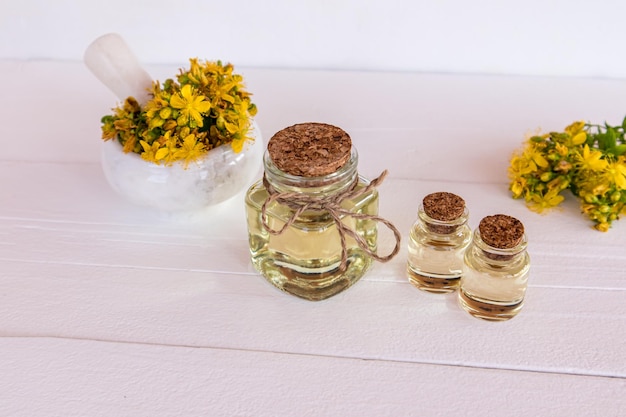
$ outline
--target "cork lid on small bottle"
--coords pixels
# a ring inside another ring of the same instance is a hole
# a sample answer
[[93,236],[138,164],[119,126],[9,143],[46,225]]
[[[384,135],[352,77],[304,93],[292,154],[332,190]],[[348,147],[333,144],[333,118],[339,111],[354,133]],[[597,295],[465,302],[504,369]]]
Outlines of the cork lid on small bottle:
[[457,219],[462,216],[465,210],[465,201],[459,196],[455,194],[447,192],[436,192],[425,196],[422,203],[425,214],[434,220],[445,221],[451,221]]
[[513,217],[502,214],[495,214],[497,215],[488,216],[482,219],[479,225],[479,230],[482,240],[488,245],[494,248],[501,249],[508,249],[513,248],[521,242],[524,234],[524,227],[521,221]]
[[333,125],[312,122],[293,125],[278,132],[271,138],[268,144],[268,153],[275,166],[283,172],[293,175],[307,177],[317,177],[327,175],[337,171],[347,163],[351,155],[351,138],[345,131]]

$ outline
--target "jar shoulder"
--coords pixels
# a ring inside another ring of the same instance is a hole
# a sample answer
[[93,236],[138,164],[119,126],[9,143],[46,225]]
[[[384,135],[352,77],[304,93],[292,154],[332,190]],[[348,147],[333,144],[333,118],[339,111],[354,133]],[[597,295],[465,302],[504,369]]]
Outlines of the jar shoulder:
[[454,233],[444,234],[434,233],[426,229],[423,223],[418,219],[411,228],[410,233],[410,241],[415,244],[437,247],[443,246],[466,247],[470,244],[472,237],[472,233],[471,228],[467,225],[460,226]]
[[510,276],[518,276],[527,274],[530,269],[530,255],[526,252],[522,252],[509,259],[497,259],[490,258],[482,251],[475,247],[471,247],[466,252],[464,258],[465,264],[473,270],[485,272],[491,275]]
[[[246,193],[245,198],[246,204],[257,207],[261,207],[269,196],[269,193],[262,180],[259,180],[250,186]],[[378,192],[374,187],[368,191],[342,201],[342,207],[352,209],[356,208],[357,209],[374,203],[377,207],[378,197]],[[361,190],[370,184],[369,180],[359,176],[358,182],[355,188],[356,191]],[[311,196],[317,198],[321,198],[330,196],[334,193],[327,193],[315,194]],[[304,190],[301,193],[306,194]]]
[[258,181],[251,185],[246,192],[245,197],[245,204],[259,207],[262,205],[269,195],[264,185],[262,180],[258,180]]

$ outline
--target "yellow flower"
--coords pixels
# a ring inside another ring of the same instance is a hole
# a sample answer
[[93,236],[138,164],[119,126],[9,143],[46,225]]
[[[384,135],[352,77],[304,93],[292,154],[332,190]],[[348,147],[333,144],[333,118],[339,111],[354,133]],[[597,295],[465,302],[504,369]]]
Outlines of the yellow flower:
[[177,126],[177,122],[175,120],[171,119],[169,119],[163,124],[162,128],[167,131],[171,131],[172,130]]
[[204,96],[199,96],[193,93],[191,85],[187,85],[183,86],[179,94],[173,95],[170,100],[170,105],[174,108],[180,110],[180,115],[177,121],[179,125],[185,125],[189,123],[193,120],[198,127],[203,127],[203,120],[202,113],[207,113],[211,107],[211,103],[205,100]]
[[167,131],[163,136],[159,138],[159,142],[161,145],[161,149],[168,150],[164,157],[162,161],[166,165],[170,165],[178,159],[176,154],[178,150],[178,145],[176,137],[171,137],[171,132]]
[[146,114],[149,119],[160,113],[161,110],[165,108],[169,108],[168,102],[161,96],[155,95],[155,97],[151,100],[146,103],[145,108]]
[[213,99],[213,106],[217,105],[221,100],[226,101],[234,105],[235,100],[234,96],[230,94],[231,90],[239,83],[236,80],[231,82],[223,85],[217,86],[214,92],[215,95]]
[[572,167],[571,163],[565,160],[562,160],[558,162],[554,168],[553,168],[555,172],[560,172],[566,174],[570,171]]
[[595,229],[602,232],[607,232],[609,229],[610,228],[610,224],[607,222],[601,222],[603,223],[599,223],[594,226]]
[[190,81],[195,84],[202,87],[206,86],[210,83],[208,79],[200,66],[197,58],[191,58],[190,61],[190,68],[186,74]]
[[176,153],[176,160],[183,160],[186,166],[192,161],[198,159],[206,153],[206,146],[202,143],[198,143],[197,139],[195,134],[190,134],[185,137],[181,146]]
[[603,153],[597,150],[591,150],[588,145],[585,145],[579,158],[579,167],[583,169],[594,171],[601,171],[605,170],[608,166],[608,162],[604,159],[602,159]]
[[114,125],[114,118],[111,116],[105,116],[102,120],[102,124],[101,128],[102,134],[102,139],[106,141],[115,138],[117,135],[117,131]]
[[571,137],[570,143],[575,146],[583,144],[586,140],[587,136],[586,132],[580,132],[575,135]]
[[141,107],[137,101],[134,97],[127,97],[123,105],[123,111],[127,112],[128,113],[138,113],[141,111]]
[[545,161],[546,167],[549,163],[540,155],[530,149],[526,149],[522,155],[513,155],[510,162],[509,173],[510,176],[513,177],[520,175],[527,175],[537,171],[538,169],[537,164],[532,157],[536,157],[542,165]]
[[531,198],[529,202],[529,208],[534,211],[541,213],[545,210],[555,207],[561,203],[564,199],[563,195],[558,194],[558,190],[549,190],[545,195],[535,194],[531,195]]
[[605,183],[599,183],[592,186],[591,190],[591,194],[597,196],[602,196],[607,192],[609,188],[609,184]]
[[607,170],[607,175],[610,180],[615,183],[616,187],[620,190],[626,190],[626,164],[620,160],[616,161],[610,163]]
[[154,129],[155,128],[163,126],[163,125],[165,122],[165,120],[159,117],[155,117],[151,119],[150,120],[148,126],[150,130]]
[[133,121],[133,120],[126,118],[122,119],[119,119],[113,122],[113,125],[117,131],[129,131],[134,128],[136,127],[136,126]]
[[245,142],[245,138],[241,138],[243,139],[233,139],[231,143],[231,147],[235,153],[240,153],[243,148],[243,146]]
[[549,163],[545,158],[541,152],[541,150],[536,147],[532,147],[527,150],[526,154],[527,158],[533,161],[538,167],[545,168],[549,166]]
[[123,146],[123,150],[125,153],[134,152],[136,151],[137,139],[137,138],[138,137],[129,135],[126,139]]
[[514,198],[524,198],[529,209],[540,212],[559,205],[565,198],[559,193],[568,188],[581,202],[581,211],[595,223],[596,230],[607,231],[610,227],[612,222],[618,220],[621,215],[626,215],[626,121],[616,126],[587,124],[581,120],[568,125],[562,132],[554,131],[542,136],[536,135],[527,140],[524,148],[514,154],[510,161],[509,168],[510,189]]
[[569,187],[570,183],[565,177],[560,176],[551,180],[547,185],[549,190],[559,192]]
[[567,156],[569,151],[567,147],[566,146],[559,143],[556,143],[555,145],[555,149],[558,154],[562,156]]
[[572,136],[574,136],[581,132],[584,128],[585,126],[585,122],[583,121],[576,121],[565,128],[565,132],[566,132]]
[[510,189],[513,195],[513,198],[519,198],[523,195],[526,188],[527,181],[524,177],[519,177],[514,179],[513,180],[510,185]]
[[582,121],[578,121],[571,124],[565,128],[565,136],[560,138],[565,141],[566,146],[571,148],[572,147],[582,145],[587,139],[587,134],[585,130],[586,123]]
[[154,141],[151,145],[144,140],[140,140],[140,144],[143,149],[141,156],[144,160],[158,164],[168,153],[168,148],[162,148],[160,143],[158,141]]
[[157,81],[153,82],[150,91],[152,98],[143,107],[131,96],[113,110],[113,114],[102,117],[102,138],[105,140],[117,138],[124,147],[124,151],[137,153],[157,164],[162,163],[169,164],[181,158],[187,164],[215,147],[232,143],[233,150],[241,150],[245,142],[252,138],[246,137],[250,124],[250,119],[256,112],[256,107],[250,100],[251,94],[244,89],[243,76],[233,73],[233,66],[229,64],[223,65],[220,61],[212,62],[201,62],[197,59],[190,59],[190,70],[181,69],[175,79],[169,78],[162,83]]

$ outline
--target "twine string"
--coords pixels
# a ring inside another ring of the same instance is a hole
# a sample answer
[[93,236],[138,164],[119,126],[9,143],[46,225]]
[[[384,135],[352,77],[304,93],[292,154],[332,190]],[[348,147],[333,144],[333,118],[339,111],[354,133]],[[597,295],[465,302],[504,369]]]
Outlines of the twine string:
[[[335,224],[339,234],[342,251],[341,256],[340,271],[346,271],[348,258],[347,249],[347,237],[351,237],[364,252],[377,261],[386,262],[392,259],[400,250],[401,235],[397,228],[389,221],[379,216],[365,213],[356,213],[341,207],[343,201],[355,198],[370,192],[382,183],[387,174],[386,170],[364,187],[357,190],[358,175],[346,190],[328,196],[318,197],[298,192],[277,192],[264,176],[263,181],[269,195],[261,207],[262,224],[265,230],[272,235],[280,235],[293,225],[302,213],[308,210],[328,212]],[[365,239],[342,221],[342,217],[351,217],[356,220],[370,220],[380,223],[388,228],[393,233],[395,240],[395,245],[392,251],[386,255],[381,255],[370,249]],[[287,206],[294,211],[280,229],[273,229],[269,224],[268,207],[275,202]]]

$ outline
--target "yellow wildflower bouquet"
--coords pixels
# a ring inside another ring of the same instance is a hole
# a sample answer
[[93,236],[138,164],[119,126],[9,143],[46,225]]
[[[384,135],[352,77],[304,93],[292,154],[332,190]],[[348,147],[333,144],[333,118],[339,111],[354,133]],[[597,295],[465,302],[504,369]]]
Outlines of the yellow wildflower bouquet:
[[567,126],[563,132],[554,132],[530,137],[523,148],[512,156],[509,169],[510,187],[513,198],[523,198],[530,209],[539,212],[559,205],[564,199],[562,194],[567,188],[580,199],[582,212],[592,220],[596,229],[602,231],[607,231],[613,221],[618,219],[621,214],[626,214],[626,141],[625,137],[626,117],[621,126],[594,125],[579,121]]
[[143,159],[152,163],[168,165],[181,160],[185,165],[200,158],[213,148],[229,143],[235,152],[240,152],[246,140],[253,140],[248,134],[251,127],[251,117],[256,114],[256,107],[250,100],[251,94],[244,90],[242,75],[233,74],[233,66],[229,64],[224,65],[220,62],[202,62],[197,59],[190,59],[190,68],[186,70],[181,69],[175,80],[169,78],[161,84],[157,81],[153,82],[150,93],[152,97],[142,108],[134,97],[128,97],[123,104],[113,109],[113,114],[102,117],[102,138],[106,140],[117,139],[123,147],[124,152],[133,152],[141,155]]

